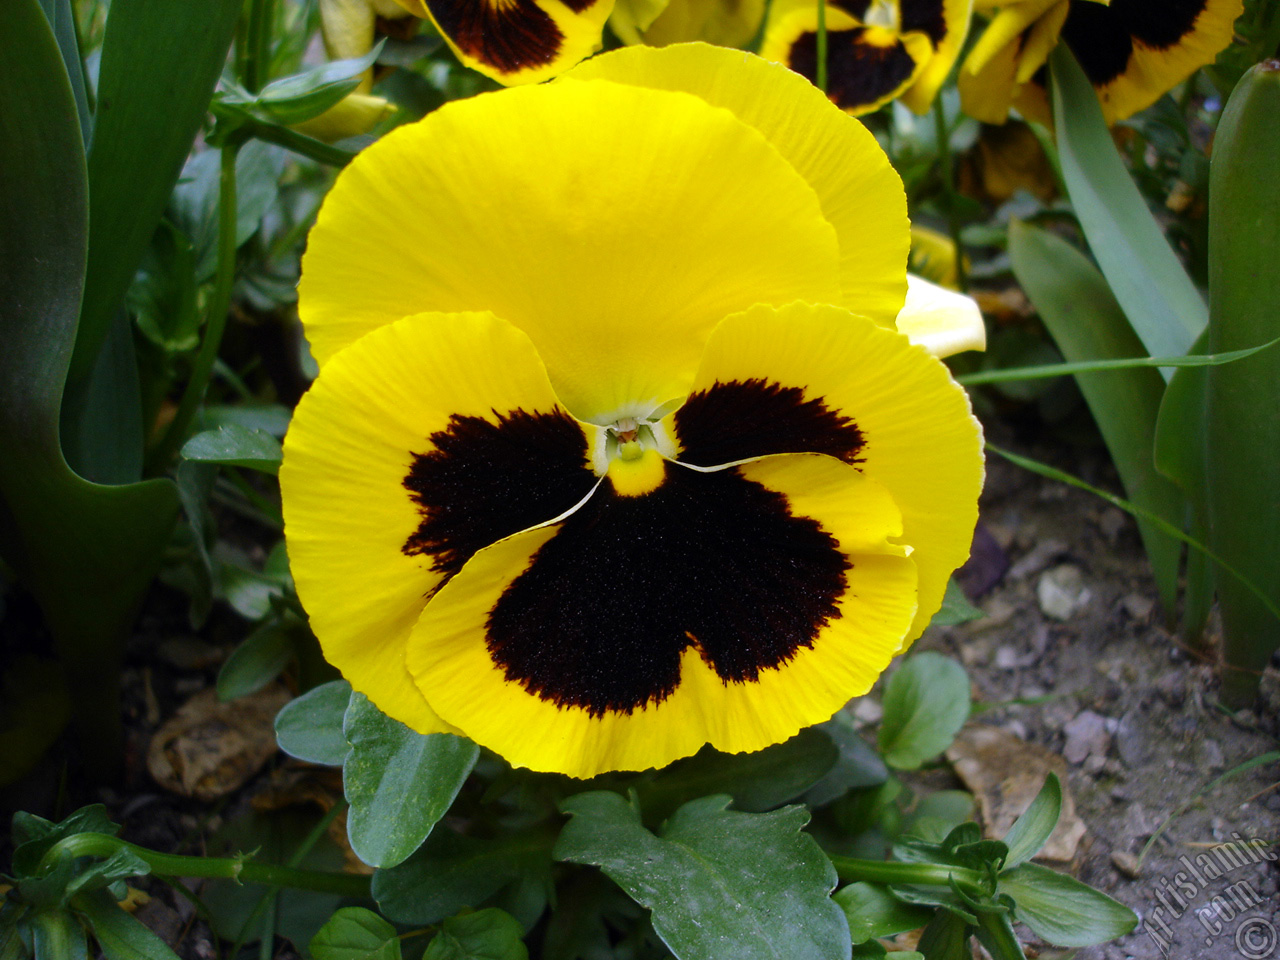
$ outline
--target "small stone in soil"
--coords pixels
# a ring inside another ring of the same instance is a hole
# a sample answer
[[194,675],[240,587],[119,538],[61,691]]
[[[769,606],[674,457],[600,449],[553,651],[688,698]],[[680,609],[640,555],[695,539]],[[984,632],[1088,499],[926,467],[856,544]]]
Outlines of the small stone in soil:
[[1132,879],[1136,879],[1140,876],[1142,871],[1141,864],[1137,857],[1130,853],[1115,849],[1110,856],[1111,862],[1123,875]]
[[1072,764],[1081,764],[1090,754],[1104,758],[1110,746],[1111,736],[1107,729],[1106,719],[1093,711],[1085,710],[1075,716],[1062,730],[1067,739],[1063,749],[1063,756]]
[[1071,564],[1063,564],[1042,574],[1037,583],[1036,593],[1040,608],[1046,616],[1059,621],[1067,621],[1077,612],[1086,606],[1092,598],[1092,592],[1084,585],[1083,575],[1079,568]]

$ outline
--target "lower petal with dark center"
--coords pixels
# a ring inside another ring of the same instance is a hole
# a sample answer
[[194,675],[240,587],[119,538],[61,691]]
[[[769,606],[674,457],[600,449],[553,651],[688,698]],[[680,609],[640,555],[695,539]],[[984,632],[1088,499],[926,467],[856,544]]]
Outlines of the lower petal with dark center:
[[828,717],[852,696],[865,692],[896,649],[915,609],[915,565],[887,540],[902,529],[893,502],[880,487],[829,456],[779,456],[709,475],[668,464],[666,480],[648,495],[622,498],[606,486],[562,524],[517,535],[478,553],[429,603],[410,640],[407,662],[427,700],[468,735],[519,765],[586,777],[602,771],[663,765],[708,743],[727,751],[756,750]]

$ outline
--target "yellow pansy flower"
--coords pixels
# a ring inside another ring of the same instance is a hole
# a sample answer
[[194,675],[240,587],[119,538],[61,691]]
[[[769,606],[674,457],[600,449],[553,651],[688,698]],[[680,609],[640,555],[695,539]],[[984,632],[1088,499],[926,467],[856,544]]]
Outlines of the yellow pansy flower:
[[1108,124],[1122,120],[1151,105],[1164,93],[1213,60],[1232,40],[1234,23],[1244,8],[1239,0],[976,0],[976,9],[990,13],[991,21],[963,64],[958,80],[964,112],[987,123],[1003,123],[1013,107],[1026,118],[1048,123],[1050,113],[1045,88],[1044,67],[1049,54],[1059,41],[1066,42],[1096,89]]
[[[897,98],[919,114],[927,110],[943,84],[966,39],[974,0],[828,0],[825,6],[825,20],[828,38],[827,91],[833,102],[853,115],[865,114]],[[761,52],[765,58],[786,64],[811,80],[816,79],[818,11],[816,0],[775,0],[771,5]]]
[[903,187],[871,135],[795,74],[746,53],[697,44],[619,50],[586,63],[550,85],[517,88],[453,103],[367,147],[340,176],[320,211],[303,263],[299,310],[321,369],[287,434],[281,478],[289,553],[299,594],[327,657],[383,711],[421,732],[458,731],[520,766],[578,776],[664,765],[709,743],[722,751],[755,751],[825,719],[867,688],[938,610],[949,574],[966,558],[983,474],[980,432],[965,395],[936,357],[893,327],[920,328],[922,341],[953,349],[982,341],[971,309],[904,311],[908,230]]

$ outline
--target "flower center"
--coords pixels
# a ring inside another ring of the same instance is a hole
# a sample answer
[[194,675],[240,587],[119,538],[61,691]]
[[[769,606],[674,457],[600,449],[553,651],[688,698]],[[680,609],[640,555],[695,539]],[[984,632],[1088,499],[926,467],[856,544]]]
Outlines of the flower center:
[[665,460],[676,455],[676,445],[667,427],[661,421],[628,416],[621,418],[600,429],[592,448],[592,467],[598,475],[607,475],[615,492],[624,496],[636,496],[648,493],[660,485],[665,475]]
[[896,33],[900,30],[900,17],[898,5],[896,0],[872,0],[862,18],[864,24],[871,27],[881,27]]

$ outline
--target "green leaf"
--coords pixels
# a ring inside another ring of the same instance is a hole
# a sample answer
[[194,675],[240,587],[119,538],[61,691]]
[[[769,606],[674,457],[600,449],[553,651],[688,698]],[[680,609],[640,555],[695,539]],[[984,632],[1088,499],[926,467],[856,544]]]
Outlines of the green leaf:
[[86,483],[67,467],[60,448],[59,415],[68,362],[75,336],[86,257],[87,215],[86,172],[75,105],[58,48],[36,0],[7,2],[0,51],[6,77],[0,85],[0,169],[24,171],[21,177],[0,177],[0,276],[0,343],[0,499],[0,551],[38,600],[63,661],[90,773],[105,774],[121,756],[118,692],[122,644],[143,589],[151,581],[176,515],[177,499],[172,483],[161,481],[112,488]]
[[509,885],[525,878],[550,885],[551,849],[556,837],[544,828],[503,833],[491,839],[479,839],[458,834],[443,826],[433,831],[419,851],[397,866],[374,873],[372,892],[384,914],[397,922],[420,925],[433,924],[467,907],[478,907]]
[[956,826],[967,821],[972,817],[975,803],[973,796],[967,792],[955,790],[939,790],[927,794],[920,798],[903,822],[901,835],[919,838],[931,842],[940,842],[953,831]]
[[1005,863],[1006,869],[1015,867],[1031,859],[1046,842],[1056,826],[1061,812],[1062,798],[1061,786],[1056,774],[1050,772],[1038,794],[1012,825],[1003,839],[1008,848],[1008,854]]
[[102,43],[93,138],[88,167],[91,205],[89,244],[91,255],[86,277],[84,303],[69,380],[78,382],[88,374],[165,207],[204,116],[227,53],[241,6],[240,0],[212,0],[208,3],[172,5],[165,0],[112,0]]
[[[1261,343],[1280,334],[1280,274],[1275,255],[1280,246],[1280,226],[1274,213],[1280,203],[1280,184],[1275,165],[1275,133],[1280,121],[1280,67],[1268,60],[1247,72],[1229,99],[1216,133],[1210,171],[1209,228],[1210,350],[1230,350]],[[1273,350],[1207,372],[1205,420],[1208,450],[1206,481],[1209,546],[1255,584],[1262,585],[1273,606],[1280,604],[1280,508],[1276,496],[1280,481],[1280,352]],[[1228,704],[1245,707],[1255,699],[1263,670],[1280,643],[1280,620],[1235,578],[1215,570],[1224,633],[1223,695]]]
[[944,626],[953,626],[979,619],[987,615],[971,603],[953,578],[947,584],[942,605],[931,621],[931,625]]
[[16,848],[13,855],[13,869],[20,875],[32,875],[45,853],[60,841],[75,834],[89,832],[114,836],[119,832],[120,826],[112,822],[102,804],[93,804],[76,810],[57,824],[21,810],[13,815],[12,834]]
[[336,911],[310,941],[309,950],[313,960],[401,960],[401,945],[394,926],[374,912],[363,907],[346,907]]
[[73,907],[87,919],[106,960],[178,960],[177,956],[156,934],[121,908],[104,889],[77,897],[73,902]]
[[246,403],[233,405],[209,405],[204,407],[198,416],[197,424],[200,428],[209,429],[226,426],[234,426],[250,430],[263,430],[278,439],[283,438],[289,425],[291,414],[287,407],[277,404]]
[[[1087,258],[1067,242],[1045,231],[1014,221],[1009,229],[1009,252],[1016,275],[1065,357],[1070,360],[1141,355],[1144,348],[1134,335],[1104,277]],[[1177,487],[1154,469],[1155,429],[1165,383],[1153,369],[1077,374],[1077,380],[1108,447],[1129,499],[1178,527],[1182,524],[1183,499]],[[1149,523],[1139,520],[1139,528],[1166,612],[1175,610],[1180,545]]]
[[917,945],[921,953],[930,960],[970,960],[972,954],[968,947],[970,928],[964,920],[948,910],[942,909],[936,911],[933,918],[926,927]]
[[344,680],[335,680],[312,689],[284,706],[275,718],[275,730],[278,744],[285,753],[304,761],[331,766],[342,766],[350,749],[343,732],[344,719],[351,696],[351,686]]
[[849,885],[837,891],[833,896],[834,901],[842,908],[848,921],[853,942],[858,943],[875,938],[891,937],[903,932],[920,928],[928,923],[932,915],[931,910],[903,903],[893,896],[882,886],[861,882]]
[[933,652],[926,652],[909,657],[888,680],[883,699],[884,713],[879,732],[879,751],[889,766],[905,770],[916,769],[948,748],[969,715],[971,706],[970,682],[962,666],[955,660]]
[[642,826],[638,811],[615,792],[593,792],[570,797],[562,803],[562,810],[572,816],[555,847],[556,859],[596,865],[651,912],[654,929],[676,956],[688,960],[829,960],[850,955],[850,938],[842,910],[828,896],[837,879],[833,868],[812,838],[800,830],[810,817],[800,806],[759,814],[728,811],[729,797],[713,796],[687,803],[668,821],[659,838]]
[[304,628],[296,618],[286,617],[279,619],[272,618],[260,625],[241,642],[220,669],[217,680],[217,692],[220,700],[229,701],[258,691],[278,676],[295,654],[294,632]]
[[0,681],[0,788],[16,782],[33,769],[44,753],[60,736],[70,719],[71,708],[63,671],[55,661],[27,654],[10,661]]
[[423,960],[527,960],[528,952],[522,940],[524,930],[515,918],[497,908],[489,908],[476,912],[452,917],[444,921],[441,931],[427,947]]
[[181,451],[183,457],[188,460],[243,467],[274,475],[278,470],[283,455],[279,441],[266,431],[235,426],[224,426],[216,429],[202,432],[188,440]]
[[374,64],[386,41],[380,41],[362,57],[332,61],[291,76],[276,80],[266,85],[255,98],[256,104],[269,119],[283,125],[298,124],[315,117],[339,102],[359,85],[363,74]]
[[752,753],[728,754],[705,747],[695,756],[678,761],[658,772],[649,787],[643,790],[645,811],[652,817],[663,818],[688,800],[713,793],[728,793],[738,809],[754,812],[772,809],[802,794],[827,774],[835,764],[838,754],[832,739],[815,729],[806,729],[785,742]]
[[999,875],[997,892],[1014,900],[1016,917],[1049,943],[1066,947],[1081,947],[1102,943],[1127,934],[1136,926],[1138,919],[1133,911],[1104,894],[1075,879],[1034,863],[1028,862]]
[[56,908],[36,911],[30,918],[34,960],[87,960],[87,943],[84,929],[76,917],[65,909]]
[[1206,324],[1208,312],[1201,296],[1167,242],[1122,161],[1104,121],[1096,93],[1066,45],[1057,45],[1050,57],[1053,107],[1062,172],[1071,200],[1090,247],[1132,328],[1150,356],[1185,355]]
[[811,807],[822,806],[844,795],[850,790],[881,785],[887,780],[888,772],[884,762],[859,733],[847,713],[840,711],[830,720],[815,728],[828,736],[837,748],[838,756],[835,764],[828,773],[804,794],[803,801]]
[[344,722],[344,734],[351,747],[343,766],[344,789],[350,805],[347,824],[352,849],[364,862],[377,867],[391,867],[403,861],[418,848],[450,806],[478,758],[478,746],[463,737],[445,733],[422,735],[380,712],[364,694],[353,693]]

